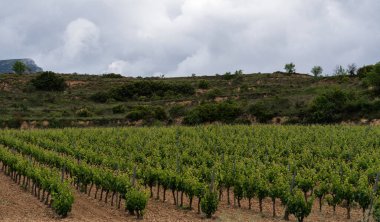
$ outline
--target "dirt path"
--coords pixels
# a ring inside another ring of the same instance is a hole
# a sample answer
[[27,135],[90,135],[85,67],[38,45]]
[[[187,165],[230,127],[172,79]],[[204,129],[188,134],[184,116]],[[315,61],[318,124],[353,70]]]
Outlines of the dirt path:
[[[0,221],[9,222],[33,222],[37,221],[48,222],[75,222],[79,221],[88,222],[96,222],[137,221],[146,222],[157,221],[166,221],[170,222],[179,221],[206,221],[203,216],[197,214],[196,210],[197,204],[197,199],[194,200],[193,206],[195,209],[191,211],[180,209],[173,205],[173,201],[170,192],[167,193],[167,202],[160,201],[152,199],[150,200],[143,220],[136,220],[134,216],[130,216],[123,211],[95,199],[84,194],[75,192],[75,201],[71,212],[67,218],[61,219],[56,216],[53,211],[15,183],[11,179],[0,172]],[[283,209],[279,203],[276,205],[278,217],[272,218],[272,211],[270,199],[264,201],[264,210],[262,215],[258,211],[258,204],[256,200],[253,201],[253,210],[248,210],[248,201],[242,201],[242,208],[237,208],[227,205],[224,199],[220,205],[219,209],[215,216],[211,221],[242,221],[263,222],[282,221]],[[318,206],[315,204],[311,215],[304,221],[334,221],[360,221],[361,217],[360,210],[356,208],[352,212],[352,220],[346,220],[345,209],[338,207],[335,215],[329,207],[325,206],[322,214],[318,212]],[[189,203],[185,198],[185,206]],[[296,221],[294,217],[291,217],[291,221]]]

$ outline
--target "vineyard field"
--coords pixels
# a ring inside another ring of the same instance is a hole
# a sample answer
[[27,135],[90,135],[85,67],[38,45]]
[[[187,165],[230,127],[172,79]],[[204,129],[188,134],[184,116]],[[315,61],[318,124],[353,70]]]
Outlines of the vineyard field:
[[[6,190],[5,186],[19,187],[8,192],[21,192],[30,196],[46,208],[42,213],[50,212],[40,221],[55,221],[62,217],[69,221],[90,221],[79,214],[88,201],[88,209],[101,209],[110,214],[108,220],[105,213],[94,214],[92,221],[117,221],[121,218],[132,222],[136,217],[146,221],[203,221],[209,218],[219,221],[339,221],[375,221],[380,210],[378,182],[380,173],[380,126],[346,126],[342,125],[320,126],[290,126],[258,125],[250,126],[209,125],[190,127],[175,126],[171,127],[77,128],[20,131],[16,130],[0,130],[0,158],[2,177],[8,176],[9,183],[2,180],[0,190]],[[7,208],[2,203],[11,203],[15,195],[3,193],[0,197],[0,220],[5,218]]]

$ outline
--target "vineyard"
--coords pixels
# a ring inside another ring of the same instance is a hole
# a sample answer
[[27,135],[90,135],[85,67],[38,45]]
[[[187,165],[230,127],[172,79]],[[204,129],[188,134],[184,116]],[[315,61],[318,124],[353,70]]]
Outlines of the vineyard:
[[306,221],[311,213],[326,214],[331,211],[343,221],[352,219],[366,221],[380,221],[380,208],[378,183],[380,171],[380,128],[368,126],[271,126],[267,125],[247,126],[233,126],[211,125],[210,126],[180,127],[108,128],[44,130],[23,131],[11,130],[0,131],[0,154],[1,170],[19,185],[53,210],[55,214],[64,217],[69,215],[75,202],[74,193],[80,192],[115,209],[126,210],[125,217],[143,218],[150,201],[158,202],[164,206],[175,205],[179,211],[194,211],[194,221],[203,218],[220,218],[221,212],[228,205],[234,210],[246,209],[254,217],[273,218],[277,220]]

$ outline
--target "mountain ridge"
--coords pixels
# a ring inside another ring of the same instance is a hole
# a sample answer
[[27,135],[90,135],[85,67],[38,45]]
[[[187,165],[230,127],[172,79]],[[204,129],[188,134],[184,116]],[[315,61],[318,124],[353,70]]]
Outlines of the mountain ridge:
[[26,65],[27,69],[27,73],[33,73],[42,72],[43,70],[42,68],[37,65],[33,59],[27,58],[24,58],[20,59],[12,59],[0,60],[0,74],[5,74],[14,73],[13,68],[13,64],[18,61],[22,62]]

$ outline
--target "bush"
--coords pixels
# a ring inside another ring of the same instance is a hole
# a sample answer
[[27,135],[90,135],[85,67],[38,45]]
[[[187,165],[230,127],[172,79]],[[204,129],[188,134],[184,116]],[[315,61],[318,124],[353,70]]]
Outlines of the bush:
[[213,89],[207,92],[205,95],[208,100],[213,100],[218,96],[222,94],[222,91],[218,88],[214,88],[216,89]]
[[194,95],[195,91],[194,87],[190,84],[186,83],[173,83],[161,81],[153,81],[149,80],[147,81],[138,81],[130,83],[114,89],[110,93],[112,97],[116,100],[123,101],[127,99],[134,99],[140,97],[144,97],[151,98],[156,96],[160,97],[164,97],[168,95],[181,95],[185,96]]
[[239,105],[230,101],[217,104],[206,104],[196,107],[187,114],[184,119],[184,123],[191,125],[203,123],[210,122],[220,121],[226,123],[230,123],[232,122],[241,115],[242,111]]
[[127,112],[126,118],[131,121],[146,120],[151,120],[155,119],[163,121],[167,119],[167,115],[165,110],[162,107],[158,106],[154,107],[148,106],[137,106],[139,107],[134,107],[128,114]]
[[201,207],[202,211],[205,213],[207,218],[211,218],[212,216],[217,210],[219,202],[218,201],[218,195],[216,192],[212,192],[208,191],[205,195],[203,199],[202,198]]
[[98,92],[94,94],[93,94],[90,98],[92,101],[100,103],[105,103],[107,102],[109,98],[109,94],[104,92]]
[[79,117],[91,117],[92,115],[92,113],[86,108],[82,108],[76,111],[76,115]]
[[184,116],[186,113],[186,107],[182,105],[175,105],[169,109],[169,113],[170,117],[176,118],[182,116]]
[[128,210],[130,214],[134,215],[136,214],[138,219],[142,218],[144,214],[146,206],[147,206],[148,199],[148,195],[147,194],[136,189],[132,189],[128,191],[126,195],[126,210]]
[[30,81],[37,90],[48,91],[64,91],[67,86],[63,78],[54,73],[55,72],[47,71],[49,72],[43,72],[34,79]]
[[112,108],[113,115],[114,114],[126,113],[124,112],[126,111],[124,106],[123,105],[119,105]]
[[375,87],[375,91],[380,94],[380,62],[373,66],[373,67],[369,73],[367,75],[365,79],[371,86]]
[[357,72],[358,77],[361,79],[365,78],[367,75],[367,74],[371,72],[374,66],[375,65],[366,65],[368,66],[364,66],[358,69]]
[[123,76],[119,74],[111,73],[107,74],[103,74],[102,77],[103,78],[123,78]]
[[248,111],[251,115],[255,116],[258,121],[262,123],[265,123],[270,120],[274,117],[274,113],[268,108],[266,106],[263,102],[259,102],[254,104],[253,104],[249,107]]
[[312,102],[309,108],[308,113],[308,121],[314,123],[332,123],[337,122],[342,120],[343,114],[346,110],[345,110],[350,100],[348,94],[340,90],[334,89],[336,90],[331,90],[324,93],[316,97]]
[[205,80],[201,80],[200,82],[199,80],[198,87],[200,89],[208,89],[209,87],[209,82]]

